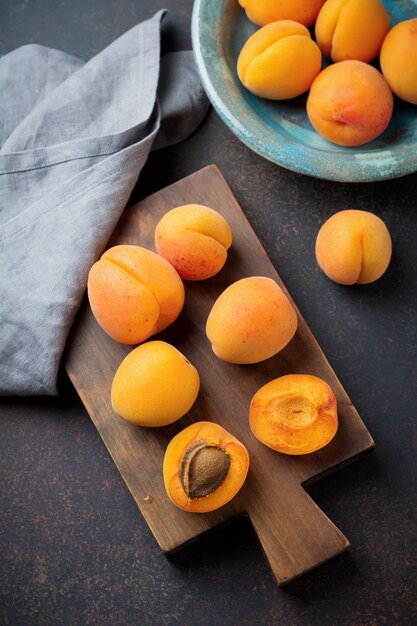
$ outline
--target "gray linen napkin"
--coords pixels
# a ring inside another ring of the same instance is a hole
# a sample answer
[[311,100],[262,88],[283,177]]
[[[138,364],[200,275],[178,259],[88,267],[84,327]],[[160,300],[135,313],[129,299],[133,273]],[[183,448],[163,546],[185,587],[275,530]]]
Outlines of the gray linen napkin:
[[0,284],[0,394],[55,394],[58,368],[68,333],[84,293],[89,268],[103,250],[124,208],[151,149],[180,141],[193,131],[206,114],[208,104],[195,69],[191,51],[174,53],[160,59],[160,24],[164,10],[130,30],[87,63],[58,51],[36,45],[24,46],[0,58]]

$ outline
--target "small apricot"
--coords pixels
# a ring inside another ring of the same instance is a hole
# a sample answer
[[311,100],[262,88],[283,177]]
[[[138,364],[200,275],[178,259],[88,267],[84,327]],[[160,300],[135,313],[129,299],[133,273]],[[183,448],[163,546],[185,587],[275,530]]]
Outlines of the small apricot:
[[357,283],[366,284],[377,280],[386,270],[390,262],[392,247],[390,234],[384,222],[377,216],[369,212],[360,210],[343,210],[330,217],[321,227],[316,240],[316,256],[319,266],[328,277],[339,284],[350,285]]
[[413,104],[417,104],[417,17],[397,24],[390,30],[385,39],[382,46],[380,56],[380,63],[383,74],[391,89],[396,95],[404,100]]
[[273,380],[262,387],[253,397],[250,408],[250,426],[254,436],[267,446],[277,451],[292,455],[298,455],[311,453],[327,445],[337,433],[338,425],[336,399],[332,390],[323,380],[315,376],[299,374],[290,374]]
[[308,27],[313,24],[325,0],[239,0],[240,5],[246,10],[247,17],[253,22],[261,26],[263,26],[271,22],[282,20],[293,20],[302,24]]
[[189,280],[201,280],[209,278],[221,270],[227,258],[227,251],[232,243],[232,234],[228,222],[220,213],[208,207],[197,204],[189,204],[172,209],[164,215],[157,225],[155,233],[155,245],[158,253],[168,261],[176,270],[182,279]]
[[322,52],[335,62],[353,59],[369,62],[378,56],[383,40],[389,29],[390,25],[389,17],[383,3],[379,0],[327,0],[322,7],[318,16],[315,28],[316,40]]
[[184,304],[184,286],[175,269],[164,259],[153,252],[142,247],[130,245],[118,245],[107,250],[90,270],[88,278],[88,297],[93,314],[100,325],[113,339],[125,344],[136,344],[163,330],[177,318]]
[[320,71],[321,67],[321,54],[317,45],[311,38],[310,33],[306,27],[294,21],[284,20],[268,24],[254,33],[247,41],[243,47],[238,58],[237,69],[239,78],[245,87],[258,96],[275,100],[289,99],[298,96],[308,90],[311,84]]
[[380,72],[370,65],[360,61],[348,60],[331,65],[322,71],[313,82],[307,101],[307,113],[311,123],[318,133],[330,141],[343,146],[357,146],[371,141],[383,132],[390,122],[393,110],[393,98],[391,90]]
[[150,341],[139,346],[130,352],[124,359],[119,366],[114,377],[111,389],[111,400],[114,411],[121,417],[134,424],[142,426],[162,426],[170,424],[177,420],[187,413],[194,403],[198,395],[200,382],[197,370],[180,351],[173,346],[163,341]]
[[266,277],[249,277],[237,281],[228,287],[219,297],[214,304],[208,317],[206,327],[206,333],[212,345],[213,352],[221,359],[232,363],[241,364],[256,363],[271,357],[285,347],[295,334],[297,327],[297,316],[295,311],[287,297],[274,280]]
[[164,458],[163,469],[165,488],[170,499],[181,509],[192,512],[207,512],[212,511],[222,506],[231,500],[241,488],[245,481],[249,466],[249,455],[244,445],[219,425],[209,422],[202,421],[190,425],[175,436],[168,445]]

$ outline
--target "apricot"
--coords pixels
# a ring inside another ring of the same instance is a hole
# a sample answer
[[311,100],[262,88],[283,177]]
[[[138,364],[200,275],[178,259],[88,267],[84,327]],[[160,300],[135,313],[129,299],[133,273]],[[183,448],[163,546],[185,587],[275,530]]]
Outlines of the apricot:
[[241,364],[256,363],[271,357],[285,347],[295,334],[297,327],[297,315],[289,300],[274,280],[266,277],[250,277],[239,280],[231,285],[218,297],[211,310],[207,320],[206,333],[212,345],[213,352],[221,359],[232,363]]
[[315,28],[316,41],[324,54],[335,62],[352,59],[369,62],[378,56],[383,40],[389,29],[390,25],[389,17],[383,3],[379,0],[327,0],[322,7],[318,16]]
[[221,270],[227,258],[227,251],[232,243],[232,234],[228,222],[220,213],[208,207],[197,204],[190,204],[174,208],[164,215],[157,225],[155,233],[155,245],[158,253],[168,261],[176,270],[181,278],[188,280],[201,280],[209,278]]
[[198,395],[200,382],[197,370],[182,353],[173,346],[163,341],[150,341],[139,346],[130,352],[123,360],[116,371],[111,388],[111,400],[114,411],[121,417],[134,424],[142,426],[162,426],[170,424],[177,420],[188,412],[194,403]]
[[380,63],[383,74],[393,92],[399,97],[413,104],[417,104],[417,17],[397,24],[390,30],[385,39],[382,46],[380,56]]
[[180,508],[186,511],[202,513],[212,511],[222,506],[228,502],[238,493],[245,481],[249,466],[249,455],[244,445],[219,425],[210,422],[202,421],[190,425],[175,436],[168,445],[163,462],[163,471],[165,487],[169,498]]
[[340,62],[328,67],[319,74],[312,84],[307,101],[307,114],[314,128],[325,138],[337,144],[345,146],[356,146],[369,142],[383,132],[391,119],[393,108],[393,98],[391,90],[380,72],[373,67],[360,61],[349,60]]
[[293,20],[307,26],[311,26],[314,22],[325,0],[239,0],[239,4],[245,9],[248,18],[253,22],[261,26],[263,26],[271,22],[282,20]]
[[334,437],[338,428],[338,423],[336,399],[332,390],[323,380],[315,376],[300,374],[290,374],[273,380],[262,387],[253,397],[250,408],[250,426],[254,436],[267,446],[280,452],[292,455],[298,455],[311,453],[327,445]]
[[386,270],[390,262],[392,247],[390,234],[384,222],[377,216],[369,212],[360,210],[344,210],[333,215],[322,225],[316,240],[316,256],[319,266],[328,277],[339,284],[350,285],[355,283],[366,284],[377,280]]
[[237,70],[239,78],[245,87],[258,96],[275,100],[279,100],[293,98],[307,91],[321,68],[321,54],[317,45],[311,38],[310,33],[306,27],[294,21],[283,20],[268,24],[254,33],[246,42],[238,56]]
[[165,259],[142,247],[129,245],[121,245],[109,248],[91,268],[88,278],[88,297],[93,314],[100,325],[113,339],[125,344],[134,344],[142,342],[154,334],[163,330],[177,318],[184,304],[184,286],[176,271]]

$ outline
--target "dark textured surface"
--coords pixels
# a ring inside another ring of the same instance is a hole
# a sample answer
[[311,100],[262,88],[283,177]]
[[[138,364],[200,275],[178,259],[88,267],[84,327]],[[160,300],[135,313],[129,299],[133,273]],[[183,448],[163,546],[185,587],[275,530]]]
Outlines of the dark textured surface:
[[[411,625],[417,621],[416,601],[415,438],[417,375],[417,175],[379,184],[343,185],[306,178],[276,167],[250,152],[231,134],[211,110],[203,126],[184,144],[153,154],[138,182],[136,200],[212,162],[218,164],[298,305],[375,439],[377,449],[367,458],[308,488],[310,495],[352,542],[348,552],[279,591],[249,525],[243,520],[213,532],[168,561],[159,550],[75,392],[63,375],[59,399],[3,399],[0,427],[0,623],[22,625],[96,625],[160,624],[325,625]],[[100,0],[24,1],[0,0],[0,54],[28,42],[41,42],[87,59],[123,32],[164,5],[158,0]],[[343,208],[367,208],[383,218],[391,231],[395,251],[388,273],[374,285],[343,289],[322,276],[314,260],[314,241],[319,226],[328,215]],[[164,6],[171,10],[165,25],[164,50],[188,48],[191,0],[165,1]]]

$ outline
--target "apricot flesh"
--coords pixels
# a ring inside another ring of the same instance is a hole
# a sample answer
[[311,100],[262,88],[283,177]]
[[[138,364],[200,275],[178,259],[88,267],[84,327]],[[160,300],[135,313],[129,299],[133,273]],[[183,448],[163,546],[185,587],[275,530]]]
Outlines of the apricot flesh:
[[367,211],[355,210],[343,210],[330,217],[321,227],[316,240],[316,256],[319,266],[328,277],[339,284],[347,285],[372,283],[385,273],[390,261],[392,250],[391,238],[387,227],[379,217]]
[[172,209],[164,215],[157,225],[155,233],[155,245],[158,253],[168,261],[176,270],[182,279],[189,280],[204,280],[218,273],[222,268],[227,258],[227,251],[232,243],[232,232],[226,219],[218,212],[208,207],[197,204],[189,204]]
[[290,374],[276,379],[263,386],[253,397],[250,408],[250,427],[256,438],[269,447],[277,451],[291,455],[299,455],[311,453],[327,445],[334,437],[338,429],[337,406],[336,399],[332,390],[323,380],[315,376],[300,374]]
[[240,5],[246,10],[247,17],[253,22],[261,26],[263,26],[271,22],[282,20],[293,20],[307,26],[311,26],[314,22],[325,0],[239,0]]
[[232,363],[241,364],[256,363],[269,358],[284,348],[295,334],[297,327],[297,316],[293,307],[287,297],[274,280],[266,277],[248,277],[240,280],[232,284],[221,294],[212,307],[206,323],[206,334],[211,343],[214,353],[221,359]]
[[247,41],[243,47],[238,58],[237,69],[239,78],[245,87],[258,96],[275,100],[293,98],[307,91],[321,68],[321,54],[317,45],[311,38],[310,33],[306,27],[294,21],[283,20],[268,24],[254,33]]
[[175,436],[168,445],[165,455],[163,465],[164,484],[168,495],[175,505],[186,511],[203,513],[215,510],[230,501],[238,492],[244,484],[249,468],[249,455],[244,445],[219,425],[211,422],[201,421],[190,425]]
[[188,412],[197,398],[200,384],[199,375],[196,369],[181,352],[171,345],[162,341],[150,341],[139,346],[129,353],[121,363],[115,374],[111,389],[111,400],[114,411],[125,420],[134,424],[147,427],[168,425],[177,420]]
[[417,18],[401,22],[394,26],[387,35],[382,46],[380,56],[380,63],[383,74],[391,89],[396,95],[404,100],[413,104],[417,104]]

